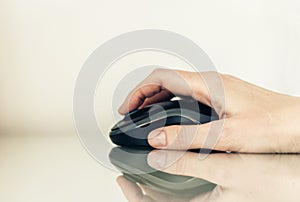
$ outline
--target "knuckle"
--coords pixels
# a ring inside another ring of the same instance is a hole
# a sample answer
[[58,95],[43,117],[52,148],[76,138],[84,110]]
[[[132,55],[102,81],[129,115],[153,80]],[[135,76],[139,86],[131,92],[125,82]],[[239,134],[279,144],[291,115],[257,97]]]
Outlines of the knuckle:
[[159,75],[167,69],[161,68],[155,68],[152,72],[153,75]]
[[229,74],[220,74],[223,79],[227,80],[231,80],[235,78],[235,77]]
[[192,142],[191,143],[191,138],[189,138],[189,135],[185,129],[185,127],[181,126],[171,126],[169,132],[172,133],[167,136],[172,137],[172,140],[171,140],[169,145],[168,146],[172,148],[179,149],[186,149],[190,146]]
[[223,82],[226,86],[231,86],[235,84],[238,80],[238,78],[234,76],[227,74],[221,74],[221,78]]

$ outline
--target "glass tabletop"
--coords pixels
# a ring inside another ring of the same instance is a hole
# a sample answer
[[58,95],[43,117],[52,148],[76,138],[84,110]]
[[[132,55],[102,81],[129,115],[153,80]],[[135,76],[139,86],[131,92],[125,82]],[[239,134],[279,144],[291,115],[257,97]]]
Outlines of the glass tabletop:
[[100,164],[93,159],[82,146],[76,135],[47,136],[23,135],[8,136],[2,135],[0,139],[0,194],[0,201],[91,201],[252,201],[299,201],[300,181],[300,155],[282,154],[247,154],[225,153],[200,154],[196,151],[183,152],[179,151],[153,150],[139,150],[117,147],[108,152],[108,157],[115,169],[109,168]]

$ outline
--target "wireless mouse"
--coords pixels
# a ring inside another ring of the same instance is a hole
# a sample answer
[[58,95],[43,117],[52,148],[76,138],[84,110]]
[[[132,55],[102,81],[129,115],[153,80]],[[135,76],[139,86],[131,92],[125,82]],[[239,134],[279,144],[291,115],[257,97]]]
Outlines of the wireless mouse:
[[147,140],[149,132],[155,129],[166,126],[173,125],[188,125],[203,124],[218,119],[217,113],[211,108],[203,104],[192,99],[187,99],[183,100],[177,100],[161,102],[149,105],[141,109],[137,109],[130,112],[124,116],[125,117],[113,126],[110,132],[110,138],[115,145],[130,147],[142,147],[151,148]]

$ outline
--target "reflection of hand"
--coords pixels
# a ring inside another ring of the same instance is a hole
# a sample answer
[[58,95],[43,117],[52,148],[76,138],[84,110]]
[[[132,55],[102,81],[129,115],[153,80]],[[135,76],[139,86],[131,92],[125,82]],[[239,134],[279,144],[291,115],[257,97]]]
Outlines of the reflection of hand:
[[166,150],[153,150],[148,156],[148,164],[154,168],[171,174],[191,176],[203,179],[218,184],[212,192],[196,197],[194,201],[283,201],[299,201],[300,181],[300,157],[297,155],[262,155],[240,154],[210,154],[204,159],[199,159],[199,154],[191,152],[187,152],[183,154],[183,152]]
[[189,201],[189,199],[187,198],[183,198],[176,196],[172,196],[172,195],[153,190],[142,185],[139,185],[128,180],[122,176],[117,177],[117,181],[123,192],[128,201],[133,202],[165,202],[169,201],[176,202],[182,202]]
[[[300,147],[299,143],[300,135],[299,113],[300,111],[300,99],[298,98],[276,93],[256,86],[231,76],[221,74],[214,72],[206,72],[200,73],[163,69],[158,69],[151,74],[134,89],[128,96],[118,111],[122,114],[139,107],[142,107],[148,104],[170,99],[173,94],[181,96],[190,96],[199,101],[214,108],[222,120],[215,121],[205,124],[197,126],[170,126],[150,133],[148,141],[153,147],[160,148],[174,149],[201,148],[208,134],[211,124],[224,126],[219,139],[213,149],[225,151],[254,152],[300,152]],[[192,127],[197,129],[195,130],[196,136],[190,133]]]

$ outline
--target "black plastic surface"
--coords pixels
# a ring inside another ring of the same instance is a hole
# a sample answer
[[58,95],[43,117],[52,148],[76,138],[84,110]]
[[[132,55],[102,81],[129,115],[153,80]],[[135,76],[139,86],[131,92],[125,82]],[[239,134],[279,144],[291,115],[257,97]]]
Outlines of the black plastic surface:
[[207,106],[194,100],[180,100],[178,101],[170,101],[153,104],[145,107],[143,109],[135,110],[129,113],[120,121],[112,127],[110,134],[110,138],[112,141],[114,143],[121,146],[134,147],[151,147],[148,142],[147,138],[149,133],[153,130],[162,127],[172,125],[182,125],[203,124],[218,119],[218,117],[214,110]]

